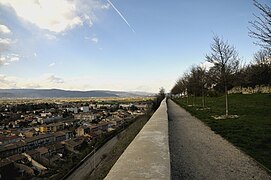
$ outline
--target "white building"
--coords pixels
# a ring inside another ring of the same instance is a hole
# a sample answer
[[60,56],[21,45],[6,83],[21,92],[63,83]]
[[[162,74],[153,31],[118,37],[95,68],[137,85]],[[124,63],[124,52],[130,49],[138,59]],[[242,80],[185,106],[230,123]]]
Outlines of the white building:
[[88,106],[82,106],[84,107],[80,107],[80,109],[81,111],[85,112],[85,113],[90,111]]

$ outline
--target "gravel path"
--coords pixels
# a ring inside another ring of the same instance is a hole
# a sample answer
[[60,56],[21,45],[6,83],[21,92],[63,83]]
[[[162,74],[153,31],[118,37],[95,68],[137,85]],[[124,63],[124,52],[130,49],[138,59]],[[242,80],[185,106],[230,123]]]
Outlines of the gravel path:
[[214,133],[210,128],[181,108],[172,101],[168,100],[169,130],[169,140],[171,157],[171,173],[172,179],[239,179],[264,179],[262,180],[271,179],[271,176],[264,170],[251,158],[243,153],[234,146],[220,136]]

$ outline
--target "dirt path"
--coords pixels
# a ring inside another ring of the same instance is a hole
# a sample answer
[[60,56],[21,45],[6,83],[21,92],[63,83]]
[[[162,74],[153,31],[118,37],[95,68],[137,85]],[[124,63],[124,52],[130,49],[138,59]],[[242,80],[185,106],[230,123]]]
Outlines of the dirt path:
[[250,179],[271,179],[271,176],[256,163],[253,159],[246,155],[220,136],[216,134],[199,120],[192,116],[187,112],[172,101],[168,100],[169,130],[169,140],[171,157],[171,171],[172,179]]

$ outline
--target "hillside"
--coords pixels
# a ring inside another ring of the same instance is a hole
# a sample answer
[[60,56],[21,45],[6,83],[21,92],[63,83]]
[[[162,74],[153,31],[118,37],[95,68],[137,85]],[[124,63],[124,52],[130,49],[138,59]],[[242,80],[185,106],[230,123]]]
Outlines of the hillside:
[[0,98],[74,98],[79,97],[77,98],[84,97],[133,97],[142,96],[142,94],[146,94],[143,96],[152,95],[149,93],[142,93],[140,94],[137,92],[134,93],[121,91],[107,91],[103,90],[87,91],[73,91],[69,90],[51,89],[0,89]]

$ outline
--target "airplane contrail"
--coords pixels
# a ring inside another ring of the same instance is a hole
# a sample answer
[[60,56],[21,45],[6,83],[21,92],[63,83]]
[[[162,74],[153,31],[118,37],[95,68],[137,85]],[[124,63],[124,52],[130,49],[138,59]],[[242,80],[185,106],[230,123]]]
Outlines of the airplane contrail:
[[110,0],[107,0],[107,1],[119,15],[124,21],[133,32],[136,33],[135,31],[128,22],[122,14],[114,5]]

